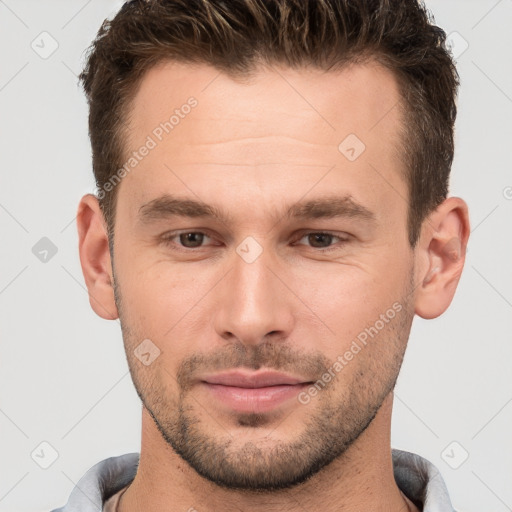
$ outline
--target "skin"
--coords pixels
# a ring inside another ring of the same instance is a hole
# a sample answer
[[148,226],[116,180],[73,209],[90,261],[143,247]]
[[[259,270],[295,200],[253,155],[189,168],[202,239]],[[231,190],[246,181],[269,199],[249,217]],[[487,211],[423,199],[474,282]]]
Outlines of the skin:
[[[103,218],[95,195],[83,196],[77,216],[81,262],[93,309],[104,319],[120,318],[128,362],[135,387],[143,403],[141,456],[138,473],[120,501],[119,512],[168,510],[321,511],[361,510],[396,511],[418,510],[401,493],[393,478],[390,443],[393,388],[402,361],[414,315],[432,319],[443,313],[451,302],[462,271],[469,232],[467,205],[461,198],[449,197],[424,221],[418,243],[412,250],[407,239],[408,194],[397,144],[401,113],[395,106],[401,97],[392,73],[373,62],[326,73],[312,69],[261,68],[250,81],[236,81],[210,67],[166,62],[151,69],[144,77],[132,104],[126,155],[140,147],[157,126],[193,95],[199,103],[119,184],[112,260]],[[348,349],[355,338],[397,302],[401,309],[307,405],[293,398],[268,412],[243,414],[222,405],[200,381],[204,374],[234,368],[283,370],[313,383]],[[328,196],[348,196],[374,213],[372,220],[354,217],[289,220],[283,213],[294,202]],[[222,209],[230,219],[170,217],[141,221],[140,208],[164,193],[205,202]],[[356,134],[367,149],[352,163],[337,148],[347,134]],[[162,353],[147,367],[134,356],[134,349],[148,338]],[[161,237],[175,231],[206,233],[196,249],[184,247],[177,236],[166,242]],[[250,235],[263,252],[248,264],[235,249]],[[339,235],[317,245],[307,234],[326,232]]]

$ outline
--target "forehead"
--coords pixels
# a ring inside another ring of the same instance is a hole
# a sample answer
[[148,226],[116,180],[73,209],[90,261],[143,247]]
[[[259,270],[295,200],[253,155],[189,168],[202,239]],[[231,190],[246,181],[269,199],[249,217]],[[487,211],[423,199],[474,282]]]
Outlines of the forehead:
[[165,192],[174,193],[177,186],[184,193],[191,190],[202,196],[220,194],[226,189],[236,187],[249,199],[275,192],[276,198],[286,190],[296,199],[322,177],[329,168],[336,168],[316,189],[326,192],[343,183],[352,188],[348,194],[376,195],[375,186],[384,184],[395,191],[385,197],[390,200],[397,200],[396,192],[407,198],[399,149],[401,121],[400,96],[397,81],[391,72],[375,62],[351,65],[341,70],[327,72],[312,68],[292,69],[277,66],[261,68],[248,79],[237,80],[208,65],[163,62],[148,71],[142,80],[130,108],[126,159],[151,139],[151,150],[139,159],[125,178],[132,200],[140,205]]
[[[351,64],[340,70],[327,72],[309,67],[293,69],[276,66],[259,68],[251,73],[250,77],[240,79],[229,76],[206,64],[193,64],[165,61],[149,70],[143,77],[131,106],[130,126],[132,134],[138,132],[150,133],[162,120],[168,120],[175,109],[179,109],[191,97],[196,97],[199,108],[194,111],[195,119],[201,118],[203,126],[195,126],[202,129],[197,135],[203,135],[203,142],[218,140],[218,133],[206,134],[208,122],[222,121],[231,128],[248,128],[250,135],[266,135],[271,127],[274,134],[300,135],[316,142],[329,143],[338,141],[340,136],[349,130],[363,138],[373,130],[381,136],[384,131],[389,138],[394,136],[400,117],[398,104],[401,99],[396,78],[391,71],[374,61],[363,64]],[[181,130],[173,132],[173,138],[178,139],[182,135],[190,135]],[[309,128],[300,122],[305,120],[311,121]]]

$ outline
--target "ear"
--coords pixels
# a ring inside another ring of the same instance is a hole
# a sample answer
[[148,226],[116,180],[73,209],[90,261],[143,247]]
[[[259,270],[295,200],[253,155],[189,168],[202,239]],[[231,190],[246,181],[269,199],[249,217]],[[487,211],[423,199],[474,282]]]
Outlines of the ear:
[[79,239],[79,252],[82,269],[89,295],[89,300],[92,308],[100,317],[110,320],[118,319],[118,313],[114,297],[112,268],[108,242],[107,231],[103,215],[97,198],[91,194],[87,194],[80,200],[77,216],[77,224]]
[[454,196],[445,200],[422,224],[422,230],[415,253],[415,282],[417,286],[415,292],[415,313],[421,317],[427,319],[435,318],[442,314],[451,303],[463,269],[470,230],[467,204],[461,199]]

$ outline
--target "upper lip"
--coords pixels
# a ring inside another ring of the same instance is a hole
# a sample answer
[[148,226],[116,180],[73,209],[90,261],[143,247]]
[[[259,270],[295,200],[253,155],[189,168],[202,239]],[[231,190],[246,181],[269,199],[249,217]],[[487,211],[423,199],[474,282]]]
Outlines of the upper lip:
[[293,385],[308,382],[301,378],[292,376],[287,374],[273,371],[265,371],[248,373],[239,371],[230,371],[203,377],[201,380],[210,384],[216,384],[228,386],[247,388],[256,388],[281,385]]

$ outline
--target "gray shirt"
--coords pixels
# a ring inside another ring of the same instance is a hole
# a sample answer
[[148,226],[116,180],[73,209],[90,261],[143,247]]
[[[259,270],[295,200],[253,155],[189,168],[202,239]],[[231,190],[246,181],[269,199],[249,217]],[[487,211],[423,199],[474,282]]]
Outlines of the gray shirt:
[[[139,453],[131,453],[120,456],[108,458],[98,463],[88,470],[73,489],[66,505],[51,512],[105,512],[109,509],[114,510],[121,491],[130,484],[136,475],[139,459]],[[454,512],[443,478],[435,466],[427,460],[415,454],[409,452],[393,449],[392,455],[395,481],[402,492],[423,512]]]

